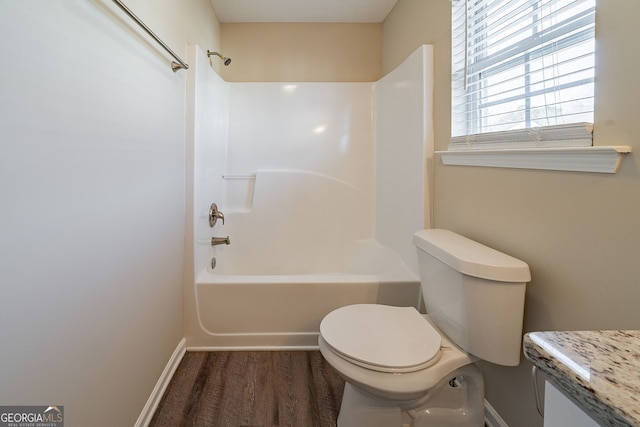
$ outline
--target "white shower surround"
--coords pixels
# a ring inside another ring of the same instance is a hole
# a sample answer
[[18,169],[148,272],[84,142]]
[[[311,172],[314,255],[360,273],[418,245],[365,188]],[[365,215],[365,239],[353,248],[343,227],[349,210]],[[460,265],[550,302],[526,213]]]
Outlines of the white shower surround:
[[[422,46],[394,71],[376,83],[227,83],[214,73],[201,49],[192,45],[189,75],[191,91],[194,159],[193,213],[193,272],[187,274],[185,297],[187,346],[193,349],[238,348],[315,348],[319,322],[328,311],[346,304],[369,302],[414,306],[418,304],[417,262],[411,239],[413,232],[430,224],[426,173],[432,150],[431,131],[431,46]],[[214,201],[226,217],[212,229],[207,222],[208,207]],[[210,246],[210,238],[230,236],[231,245]],[[216,269],[211,269],[211,257],[218,259]]]

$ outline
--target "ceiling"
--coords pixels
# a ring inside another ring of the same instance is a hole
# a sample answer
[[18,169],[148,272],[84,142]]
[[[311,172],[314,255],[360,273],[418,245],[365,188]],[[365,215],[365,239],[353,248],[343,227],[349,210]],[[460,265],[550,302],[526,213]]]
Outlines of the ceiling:
[[379,23],[384,20],[398,0],[211,0],[219,21],[223,23],[244,22],[320,22]]

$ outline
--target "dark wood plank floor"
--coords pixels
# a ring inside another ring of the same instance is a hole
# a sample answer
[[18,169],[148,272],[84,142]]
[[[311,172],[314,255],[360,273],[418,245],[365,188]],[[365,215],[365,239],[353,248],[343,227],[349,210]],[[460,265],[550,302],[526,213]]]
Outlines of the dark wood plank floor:
[[264,427],[283,426],[306,427],[335,427],[343,391],[344,382],[330,365],[326,363],[318,351],[274,351],[254,352],[235,351],[231,352],[187,352],[175,373],[150,423],[151,427],[179,426],[218,427]]

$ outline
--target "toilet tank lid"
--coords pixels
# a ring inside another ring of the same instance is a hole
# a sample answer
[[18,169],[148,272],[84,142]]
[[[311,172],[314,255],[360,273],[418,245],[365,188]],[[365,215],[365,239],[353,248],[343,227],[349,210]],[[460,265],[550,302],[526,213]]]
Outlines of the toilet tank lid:
[[471,276],[497,281],[518,283],[529,282],[531,278],[529,267],[525,262],[488,247],[482,244],[450,231],[441,229],[418,230],[414,235],[413,241],[416,246],[443,262],[455,270]]

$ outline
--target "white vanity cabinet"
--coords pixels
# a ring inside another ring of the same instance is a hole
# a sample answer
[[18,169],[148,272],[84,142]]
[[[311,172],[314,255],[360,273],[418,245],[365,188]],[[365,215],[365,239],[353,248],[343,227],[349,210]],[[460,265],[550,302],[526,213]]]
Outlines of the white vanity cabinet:
[[590,416],[573,400],[567,396],[549,381],[545,381],[544,418],[544,427],[598,427],[601,425]]

